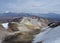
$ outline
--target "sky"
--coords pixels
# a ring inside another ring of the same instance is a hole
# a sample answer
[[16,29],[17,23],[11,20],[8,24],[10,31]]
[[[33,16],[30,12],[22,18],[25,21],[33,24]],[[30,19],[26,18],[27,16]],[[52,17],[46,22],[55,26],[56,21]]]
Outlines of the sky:
[[15,12],[19,13],[22,12],[27,13],[25,12],[30,13],[59,13],[60,15],[60,0],[0,0],[0,12]]

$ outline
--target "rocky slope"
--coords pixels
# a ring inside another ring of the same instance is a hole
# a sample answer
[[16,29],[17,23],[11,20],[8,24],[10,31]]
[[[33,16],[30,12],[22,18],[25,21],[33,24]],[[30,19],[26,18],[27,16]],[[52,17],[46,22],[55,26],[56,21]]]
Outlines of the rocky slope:
[[[4,36],[5,37],[4,40],[2,41],[2,43],[32,43],[32,41],[34,37],[34,35],[38,34],[40,31],[42,31],[44,27],[47,27],[49,23],[50,24],[51,22],[54,22],[55,23],[55,21],[52,21],[44,18],[40,18],[36,16],[24,17],[18,19],[13,19],[13,20],[18,20],[16,22],[10,22],[8,23],[8,28],[7,29],[3,28],[4,30],[3,31],[8,31],[6,32],[7,35],[7,32],[8,32],[9,35],[7,37]],[[3,34],[4,32],[2,33]],[[1,23],[2,24],[2,23]],[[1,28],[1,27],[0,27]],[[2,31],[2,30],[1,30]],[[1,33],[0,34],[1,34]],[[13,34],[12,34],[13,33]]]

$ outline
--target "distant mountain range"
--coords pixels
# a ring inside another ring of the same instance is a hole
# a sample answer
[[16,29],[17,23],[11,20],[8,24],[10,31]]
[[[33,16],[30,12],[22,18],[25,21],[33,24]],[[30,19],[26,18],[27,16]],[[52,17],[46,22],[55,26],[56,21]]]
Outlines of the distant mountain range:
[[5,22],[6,20],[15,19],[13,18],[18,18],[26,16],[36,16],[41,18],[52,19],[50,20],[60,21],[60,14],[52,13],[45,14],[35,13],[14,13],[8,12],[10,13],[0,13],[0,22],[3,21]]
[[37,13],[39,14],[35,14],[36,16],[44,18],[51,19],[56,21],[60,21],[60,14],[53,13],[41,14]]

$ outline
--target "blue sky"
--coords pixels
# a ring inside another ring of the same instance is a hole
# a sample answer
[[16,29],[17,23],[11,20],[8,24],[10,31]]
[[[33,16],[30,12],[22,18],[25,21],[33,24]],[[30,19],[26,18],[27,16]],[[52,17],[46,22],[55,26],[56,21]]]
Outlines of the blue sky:
[[0,0],[0,12],[22,12],[35,13],[60,13],[60,0]]

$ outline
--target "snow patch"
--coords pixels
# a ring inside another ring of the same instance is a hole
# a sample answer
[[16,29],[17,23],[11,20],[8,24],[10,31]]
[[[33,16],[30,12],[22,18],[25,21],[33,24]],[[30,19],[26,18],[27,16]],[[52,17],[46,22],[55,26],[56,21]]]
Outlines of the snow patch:
[[9,28],[8,27],[8,23],[4,23],[2,24],[5,29]]
[[[34,39],[33,43],[36,43],[42,41],[44,43],[60,43],[60,26],[53,28],[47,28],[49,29],[36,35]],[[51,29],[53,30],[50,30]]]

